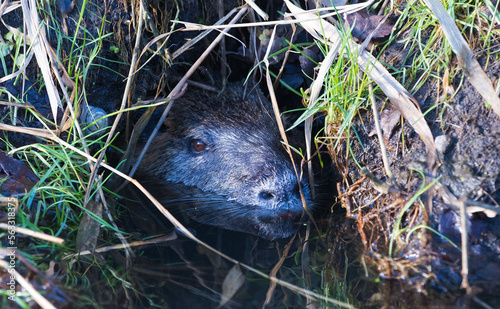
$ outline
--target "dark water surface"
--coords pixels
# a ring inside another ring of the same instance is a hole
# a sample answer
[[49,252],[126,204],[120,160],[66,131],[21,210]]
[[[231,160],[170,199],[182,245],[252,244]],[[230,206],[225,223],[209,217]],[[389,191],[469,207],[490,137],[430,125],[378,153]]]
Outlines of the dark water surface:
[[[230,287],[238,290],[221,308],[263,308],[270,285],[269,280],[223,258],[219,255],[187,238],[180,232],[175,230],[171,223],[158,212],[155,207],[132,189],[128,193],[139,203],[128,202],[121,220],[127,231],[133,231],[139,235],[139,240],[158,235],[173,235],[172,240],[145,246],[132,248],[136,255],[133,264],[130,278],[141,295],[135,308],[150,308],[149,298],[156,304],[163,308],[217,308],[221,304],[222,294]],[[226,230],[194,221],[187,215],[193,206],[186,203],[180,204],[184,207],[181,211],[170,202],[168,210],[202,241],[219,251],[240,262],[267,274],[277,265],[288,243],[293,239],[283,264],[275,276],[284,281],[319,294],[346,301],[348,297],[344,295],[348,285],[344,283],[344,274],[330,266],[339,263],[340,269],[345,266],[344,246],[328,247],[324,231],[333,226],[341,226],[345,220],[345,214],[340,214],[337,224],[332,224],[332,219],[316,219],[316,226],[323,231],[320,238],[317,229],[312,225],[306,242],[307,227],[302,224],[296,236],[276,241],[270,241],[251,234]],[[270,295],[270,300],[265,308],[306,308],[311,301],[295,292],[278,285]],[[162,184],[149,186],[154,196],[163,195],[168,189]],[[334,306],[315,301],[315,306],[330,308]],[[240,271],[245,280],[240,281],[232,279]],[[337,260],[330,257],[336,251]],[[330,207],[324,206],[326,213]]]

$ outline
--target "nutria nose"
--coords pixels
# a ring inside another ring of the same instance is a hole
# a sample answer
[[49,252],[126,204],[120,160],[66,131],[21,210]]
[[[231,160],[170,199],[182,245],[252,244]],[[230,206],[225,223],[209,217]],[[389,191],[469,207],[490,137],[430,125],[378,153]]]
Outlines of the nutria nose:
[[280,186],[277,188],[272,187],[262,188],[260,192],[258,193],[257,197],[260,202],[264,205],[271,205],[275,203],[286,202],[284,203],[292,202],[296,199],[300,199],[299,187],[297,183],[291,183],[284,186]]

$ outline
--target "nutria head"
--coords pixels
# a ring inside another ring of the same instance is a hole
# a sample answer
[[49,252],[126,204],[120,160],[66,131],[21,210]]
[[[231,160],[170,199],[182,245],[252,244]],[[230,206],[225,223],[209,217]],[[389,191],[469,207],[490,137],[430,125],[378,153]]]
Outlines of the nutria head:
[[[165,183],[165,197],[160,198],[164,206],[177,205],[188,206],[185,210],[188,215],[196,221],[228,229],[255,234],[268,239],[284,238],[289,236],[297,229],[303,210],[297,178],[292,164],[282,145],[275,119],[268,113],[272,111],[270,104],[260,92],[255,91],[243,98],[243,90],[241,86],[230,85],[221,96],[200,92],[195,93],[191,92],[175,102],[166,122],[168,130],[155,140],[142,164],[142,169],[161,178]],[[302,180],[302,190],[310,208],[310,195],[307,182]]]

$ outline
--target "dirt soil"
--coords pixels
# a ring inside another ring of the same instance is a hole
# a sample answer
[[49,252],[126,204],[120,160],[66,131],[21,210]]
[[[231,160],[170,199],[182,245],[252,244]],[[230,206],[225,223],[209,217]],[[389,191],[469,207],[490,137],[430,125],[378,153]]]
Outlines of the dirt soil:
[[[432,110],[424,116],[432,131],[439,154],[439,165],[435,177],[439,179],[439,185],[432,198],[430,213],[412,207],[403,217],[403,227],[416,226],[415,222],[426,222],[435,232],[419,233],[418,228],[392,260],[386,257],[392,231],[388,227],[393,226],[401,204],[406,203],[422,184],[422,178],[416,171],[423,171],[426,177],[432,177],[426,169],[426,153],[424,143],[407,122],[401,123],[392,131],[384,132],[384,141],[387,147],[390,167],[396,179],[395,190],[388,194],[381,194],[368,179],[361,174],[358,166],[351,160],[348,165],[339,167],[345,177],[342,185],[348,183],[340,197],[341,205],[349,211],[357,210],[346,223],[350,229],[332,228],[332,247],[339,246],[337,242],[347,238],[351,249],[357,246],[364,262],[372,266],[369,278],[378,277],[383,281],[374,289],[360,289],[359,297],[374,305],[419,307],[464,305],[474,307],[481,306],[481,299],[493,307],[500,306],[496,292],[500,287],[500,217],[494,214],[487,216],[481,208],[467,215],[469,250],[469,272],[468,281],[471,287],[471,293],[465,296],[462,284],[462,256],[460,250],[449,243],[445,237],[461,246],[461,235],[463,231],[460,221],[460,210],[448,200],[450,193],[458,199],[499,206],[500,198],[500,124],[498,117],[464,76],[460,74],[450,82],[451,93],[457,92],[445,104],[433,109],[440,92],[435,83],[427,82],[415,95],[422,111]],[[378,138],[372,132],[375,126],[371,110],[361,113],[354,126],[360,138],[350,139],[354,154],[360,166],[367,167],[379,179],[388,181],[384,171]],[[399,67],[404,65],[401,55],[406,51],[394,42],[380,59],[393,59],[392,66]],[[496,86],[499,80],[500,61],[492,56],[485,71]],[[388,121],[395,112],[388,102],[381,114],[381,122]],[[477,59],[484,68],[487,59],[483,56]],[[385,296],[383,301],[373,301],[380,294]],[[357,230],[359,236],[352,239],[352,231]],[[332,256],[331,261],[338,263],[339,257]],[[430,197],[428,192],[423,195],[423,201]]]

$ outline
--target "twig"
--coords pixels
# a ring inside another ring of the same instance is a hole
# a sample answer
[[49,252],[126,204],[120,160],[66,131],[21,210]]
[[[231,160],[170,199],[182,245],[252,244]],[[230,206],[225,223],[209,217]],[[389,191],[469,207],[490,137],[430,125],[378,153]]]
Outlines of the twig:
[[23,65],[15,72],[7,75],[1,78],[0,79],[0,83],[3,83],[25,72],[26,67],[29,65],[34,54],[34,49],[30,49],[28,56],[23,59]]
[[267,21],[269,18],[268,14],[263,11],[254,1],[255,0],[245,0],[246,3],[251,6],[253,10],[259,14],[263,19]]
[[394,176],[391,170],[387,155],[387,150],[385,144],[384,139],[380,125],[379,116],[374,95],[373,88],[372,84],[369,84],[370,99],[372,107],[373,115],[374,120],[377,134],[380,146],[381,153],[385,170],[392,184],[396,184]]
[[400,190],[393,186],[392,186],[386,182],[380,180],[367,168],[365,167],[361,169],[360,173],[371,181],[373,185],[373,188],[379,192],[385,194],[391,193],[392,194],[398,195],[400,194]]
[[54,139],[55,133],[46,129],[30,128],[21,127],[10,125],[0,123],[0,130],[3,130],[15,132],[32,135],[52,140]]
[[383,15],[385,9],[389,1],[390,0],[385,0],[380,9],[377,15],[379,16]]
[[[221,65],[220,69],[221,77],[223,84],[222,89],[225,89],[227,76],[227,63],[226,46],[226,42],[225,37],[222,37],[219,44],[221,61],[220,60]],[[218,10],[219,18],[223,18],[224,16],[224,1],[222,0],[218,0]]]
[[[182,53],[191,48],[202,39],[214,30],[215,29],[207,29],[209,30],[205,31],[194,38],[188,41],[175,51],[172,55],[172,60],[176,58],[182,54]],[[231,16],[236,12],[236,8],[234,8],[222,18],[218,20],[215,24],[216,25],[221,25]]]
[[493,309],[493,307],[489,305],[480,299],[476,296],[475,296],[471,299],[475,302],[481,306],[486,309]]
[[500,207],[495,206],[480,202],[475,201],[473,200],[467,199],[466,202],[467,205],[473,205],[471,206],[467,206],[467,213],[471,213],[475,212],[480,211],[484,212],[488,217],[492,218],[500,214]]
[[71,254],[64,257],[63,256],[63,260],[67,260],[75,257],[80,256],[88,255],[96,253],[101,253],[119,249],[125,249],[129,250],[129,248],[133,247],[162,243],[168,241],[177,239],[177,235],[173,232],[171,235],[167,235],[154,238],[142,241],[137,241],[130,243],[125,242],[125,243],[109,246],[98,248],[93,251],[87,250],[82,251],[75,254]]
[[461,218],[461,229],[462,231],[461,235],[462,251],[462,280],[461,287],[465,289],[467,294],[471,294],[471,288],[468,279],[469,268],[468,251],[469,247],[468,240],[468,236],[469,234],[467,221],[466,206],[464,201],[459,201]]
[[[64,239],[50,235],[43,233],[31,230],[26,228],[15,226],[15,232],[18,233],[33,237],[51,242],[61,245],[64,243]],[[5,223],[0,223],[0,229],[4,229],[7,230],[13,226],[11,226]]]
[[[280,258],[276,264],[274,266],[270,272],[269,276],[272,278],[276,278],[276,275],[279,270],[282,266],[285,260],[288,256],[289,250],[295,239],[297,234],[294,234],[294,235],[288,242],[285,246]],[[266,298],[263,304],[262,309],[266,309],[264,308],[270,303],[271,299],[276,287],[276,282],[271,281],[268,289],[266,293]],[[309,242],[305,242],[306,245]]]
[[274,84],[274,88],[275,92],[280,84],[280,82],[281,78],[285,70],[286,65],[291,52],[292,47],[296,32],[297,25],[293,24],[291,26],[292,30],[291,39],[290,37],[288,48],[282,61],[282,64],[276,77]]

